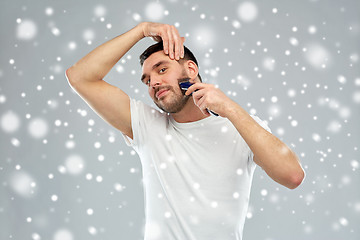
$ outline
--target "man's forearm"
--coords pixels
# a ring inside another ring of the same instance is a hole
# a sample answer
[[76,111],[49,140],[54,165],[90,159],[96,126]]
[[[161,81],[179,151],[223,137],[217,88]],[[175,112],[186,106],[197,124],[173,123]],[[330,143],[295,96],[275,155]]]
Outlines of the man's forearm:
[[71,83],[75,83],[79,81],[97,81],[103,79],[105,76],[120,59],[140,40],[144,37],[141,23],[127,32],[110,40],[96,48],[80,60],[66,71],[66,75]]
[[304,177],[304,173],[296,155],[289,147],[276,137],[263,128],[239,105],[234,103],[232,110],[229,111],[228,119],[230,120],[247,143],[254,154],[256,163],[263,168],[270,177],[277,182],[289,188],[295,188],[300,184]]

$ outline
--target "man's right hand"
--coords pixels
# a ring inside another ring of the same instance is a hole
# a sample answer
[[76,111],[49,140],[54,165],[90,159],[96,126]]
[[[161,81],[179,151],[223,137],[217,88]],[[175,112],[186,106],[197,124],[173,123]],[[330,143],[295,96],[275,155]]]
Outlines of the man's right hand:
[[180,36],[179,32],[175,27],[171,25],[158,23],[148,22],[144,22],[140,24],[142,28],[144,37],[151,37],[157,42],[163,41],[164,53],[172,59],[178,60],[184,57],[184,48],[183,44],[186,38]]

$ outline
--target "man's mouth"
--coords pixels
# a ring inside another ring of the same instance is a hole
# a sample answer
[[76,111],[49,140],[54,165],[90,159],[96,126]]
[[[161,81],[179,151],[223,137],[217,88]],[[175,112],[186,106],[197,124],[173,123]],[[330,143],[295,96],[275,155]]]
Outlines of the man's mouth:
[[158,100],[166,94],[169,90],[170,89],[161,89],[157,91],[155,97],[156,95],[156,97]]

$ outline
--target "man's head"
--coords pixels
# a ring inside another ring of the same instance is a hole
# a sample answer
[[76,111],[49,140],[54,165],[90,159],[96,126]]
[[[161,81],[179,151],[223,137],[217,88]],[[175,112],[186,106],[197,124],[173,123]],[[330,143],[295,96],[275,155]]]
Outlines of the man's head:
[[[163,43],[162,41],[148,47],[140,56],[139,58],[140,60],[140,65],[143,67],[144,62],[148,57],[154,53],[159,51],[163,51]],[[197,67],[199,67],[198,64],[197,60],[192,52],[185,46],[184,47],[184,58],[180,59],[179,61],[180,65],[183,61],[188,60],[190,60],[194,62],[195,63]],[[198,73],[199,80],[202,82],[202,80],[200,74]]]
[[201,82],[200,76],[198,73],[198,69],[197,60],[189,49],[184,46],[184,58],[178,60],[172,59],[163,52],[163,43],[159,42],[146,49],[140,56],[140,63],[143,69],[143,73],[141,79],[148,87],[149,95],[157,106],[164,111],[170,113],[175,113],[180,112],[189,100],[189,96],[184,95],[179,86],[179,82],[191,79],[194,80],[198,77]]

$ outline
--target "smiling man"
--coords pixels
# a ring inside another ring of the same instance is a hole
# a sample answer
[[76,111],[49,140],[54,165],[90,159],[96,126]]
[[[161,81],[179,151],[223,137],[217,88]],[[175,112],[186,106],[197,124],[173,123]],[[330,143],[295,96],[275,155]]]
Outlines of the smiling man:
[[[210,84],[202,83],[198,68],[198,62],[190,50],[182,45],[185,39],[181,37],[175,27],[164,24],[144,22],[125,33],[99,46],[66,71],[66,75],[70,84],[85,101],[106,121],[123,133],[126,143],[134,148],[140,157],[142,165],[145,196],[146,225],[144,234],[145,240],[203,240],[216,239],[220,240],[241,239],[248,206],[252,178],[256,165],[260,166],[273,180],[286,187],[293,189],[300,185],[304,177],[304,172],[294,152],[280,140],[272,134],[266,123],[255,116],[251,116],[238,104],[225,95],[221,90]],[[157,110],[139,101],[132,99],[120,89],[105,82],[103,78],[118,61],[139,41],[145,37],[151,37],[159,42],[147,48],[140,57],[142,68],[141,80],[147,86],[150,97],[162,111]],[[180,88],[179,82],[189,81],[192,85],[185,91]],[[218,117],[210,115],[210,111],[217,113]]]

